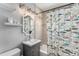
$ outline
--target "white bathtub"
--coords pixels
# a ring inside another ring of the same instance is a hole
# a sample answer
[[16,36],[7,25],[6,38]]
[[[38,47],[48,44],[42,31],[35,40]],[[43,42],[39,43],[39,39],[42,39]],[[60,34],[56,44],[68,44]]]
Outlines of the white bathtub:
[[44,45],[40,46],[40,56],[47,56],[48,55],[47,50],[47,45],[43,44]]
[[19,48],[15,48],[15,49],[8,51],[4,53],[0,54],[0,56],[20,56],[20,54],[21,50]]

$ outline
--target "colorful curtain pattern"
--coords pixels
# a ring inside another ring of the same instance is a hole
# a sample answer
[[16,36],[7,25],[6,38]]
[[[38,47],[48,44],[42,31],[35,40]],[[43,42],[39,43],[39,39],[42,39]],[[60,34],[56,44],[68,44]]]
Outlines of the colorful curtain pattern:
[[79,54],[79,4],[74,4],[70,6],[70,4],[68,8],[68,6],[61,8],[55,10],[48,13],[47,14],[48,18],[47,21],[47,25],[48,29],[47,27],[48,37],[48,53],[49,55],[62,56],[78,56]]

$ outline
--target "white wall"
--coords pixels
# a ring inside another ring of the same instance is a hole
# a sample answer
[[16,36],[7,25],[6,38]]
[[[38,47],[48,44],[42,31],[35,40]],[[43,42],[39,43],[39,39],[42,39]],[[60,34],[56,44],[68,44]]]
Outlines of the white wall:
[[36,39],[38,39],[42,40],[42,22],[41,15],[37,15],[39,16],[35,16],[36,24],[35,23],[36,27],[36,31],[35,29],[36,33],[35,32],[36,35]]
[[42,44],[47,44],[48,40],[47,29],[47,20],[46,22],[47,18],[47,17],[45,13],[42,13]]
[[[21,27],[9,27],[4,25],[5,21],[6,23],[7,17],[3,16],[0,15],[0,53],[1,53],[5,51],[16,47],[22,42],[23,38],[24,38],[22,33],[21,32]],[[4,13],[2,12],[0,12],[0,13]],[[6,13],[6,15],[7,15],[7,14]],[[16,16],[17,16],[17,15],[16,14]],[[20,19],[19,18],[19,20],[20,20]]]

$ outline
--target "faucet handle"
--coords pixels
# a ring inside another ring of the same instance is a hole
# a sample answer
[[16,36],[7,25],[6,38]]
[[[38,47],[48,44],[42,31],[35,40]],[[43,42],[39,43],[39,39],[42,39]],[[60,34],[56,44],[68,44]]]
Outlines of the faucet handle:
[[33,31],[29,31],[29,34],[33,33],[31,32]]

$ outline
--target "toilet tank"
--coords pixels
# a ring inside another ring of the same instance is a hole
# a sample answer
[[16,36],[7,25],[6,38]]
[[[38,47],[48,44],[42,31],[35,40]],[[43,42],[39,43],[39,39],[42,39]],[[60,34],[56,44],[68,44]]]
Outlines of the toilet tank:
[[21,50],[19,48],[15,48],[15,49],[8,51],[4,53],[0,54],[0,56],[20,56],[20,54]]

